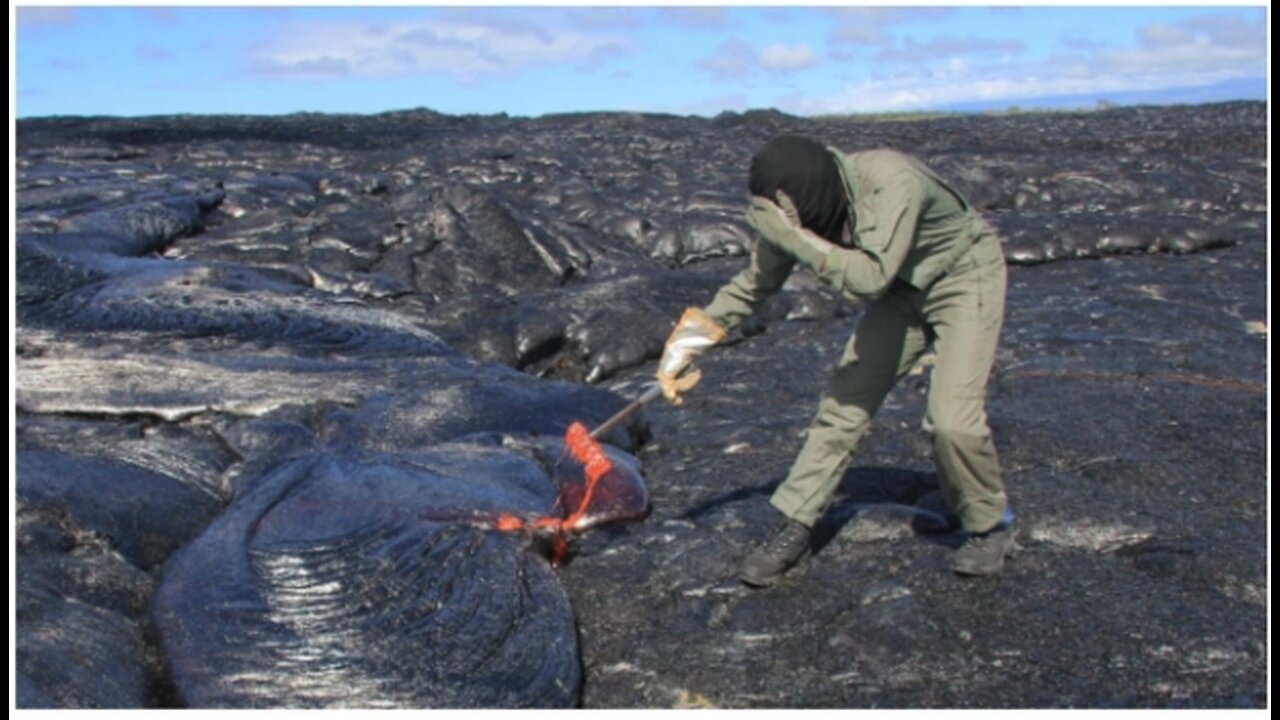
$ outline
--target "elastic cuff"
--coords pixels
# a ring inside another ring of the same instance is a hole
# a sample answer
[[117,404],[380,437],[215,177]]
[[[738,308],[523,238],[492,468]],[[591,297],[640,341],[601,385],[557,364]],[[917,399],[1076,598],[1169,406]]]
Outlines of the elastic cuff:
[[827,254],[818,273],[819,278],[835,289],[841,289],[842,281],[848,261],[848,252],[841,248],[836,248]]
[[826,264],[834,246],[805,229],[793,229],[785,240],[787,250],[798,260],[806,264],[816,272],[821,273]]
[[1014,517],[1013,512],[1004,495],[999,495],[991,501],[967,503],[955,509],[955,513],[959,518],[964,529],[971,534],[983,534],[999,528],[1002,524],[1012,524]]
[[722,341],[727,334],[726,328],[703,309],[698,307],[687,307],[677,323],[677,330],[684,329],[692,331],[709,340],[714,344]]
[[781,503],[775,494],[770,500],[770,504],[783,515],[810,528],[816,524],[819,516],[808,513],[804,513],[801,508],[795,508],[787,506]]

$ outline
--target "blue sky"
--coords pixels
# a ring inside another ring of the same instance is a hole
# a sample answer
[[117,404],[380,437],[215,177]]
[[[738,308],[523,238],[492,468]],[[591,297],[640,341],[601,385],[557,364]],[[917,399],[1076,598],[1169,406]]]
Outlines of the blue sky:
[[1174,102],[1266,98],[1266,7],[1221,7],[691,7],[77,7],[21,7],[16,9],[16,110],[18,116],[204,113],[376,112],[422,107],[453,114],[502,112],[523,116],[594,110],[704,114],[772,107],[798,114],[1021,107],[1090,107],[1100,102]]

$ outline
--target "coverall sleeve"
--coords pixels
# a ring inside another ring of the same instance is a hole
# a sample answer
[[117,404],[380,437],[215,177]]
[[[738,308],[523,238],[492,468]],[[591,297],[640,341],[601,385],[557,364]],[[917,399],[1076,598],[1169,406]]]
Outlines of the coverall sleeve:
[[818,274],[824,281],[843,295],[853,298],[878,297],[886,291],[901,267],[914,241],[919,221],[924,209],[927,193],[924,183],[912,173],[899,173],[882,184],[874,186],[855,201],[855,249],[835,248],[829,253]]
[[779,290],[791,273],[796,261],[776,248],[769,241],[761,240],[756,243],[749,266],[741,271],[719,290],[704,312],[727,330],[731,330],[757,311],[764,302]]

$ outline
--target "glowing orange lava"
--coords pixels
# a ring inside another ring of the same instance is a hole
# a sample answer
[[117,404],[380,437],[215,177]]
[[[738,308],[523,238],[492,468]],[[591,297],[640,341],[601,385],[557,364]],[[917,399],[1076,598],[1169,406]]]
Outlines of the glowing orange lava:
[[579,507],[567,516],[561,525],[566,530],[571,528],[585,515],[599,480],[613,468],[598,441],[591,437],[587,428],[578,422],[573,422],[567,432],[565,441],[571,455],[583,465],[586,478],[586,489]]
[[501,513],[492,522],[493,529],[504,532],[517,532],[527,531],[550,535],[552,543],[551,563],[558,566],[567,554],[568,546],[568,536],[587,512],[599,481],[614,468],[597,439],[592,438],[587,428],[579,422],[573,422],[566,432],[565,445],[568,453],[582,465],[585,478],[585,488],[580,502],[562,518],[550,516],[537,517],[527,520],[511,513]]
[[495,520],[493,526],[497,530],[505,532],[516,532],[524,529],[525,524],[522,518],[510,513],[501,513]]

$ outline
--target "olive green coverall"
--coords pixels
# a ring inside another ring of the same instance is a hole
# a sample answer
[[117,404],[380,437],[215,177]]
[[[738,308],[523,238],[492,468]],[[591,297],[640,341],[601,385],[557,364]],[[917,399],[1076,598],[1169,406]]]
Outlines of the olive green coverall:
[[[935,356],[923,428],[932,433],[944,500],[966,530],[978,534],[994,528],[1005,514],[1006,498],[985,410],[985,392],[1003,318],[1007,271],[996,233],[957,192],[917,159],[888,149],[846,154],[833,149],[850,204],[845,247],[833,245],[816,274],[844,296],[870,301],[822,397],[805,442],[786,479],[770,500],[784,514],[810,527],[823,514],[869,422],[890,390],[932,344]],[[704,312],[728,330],[738,325],[783,285],[797,261],[764,238],[757,243],[749,266],[719,290]]]

